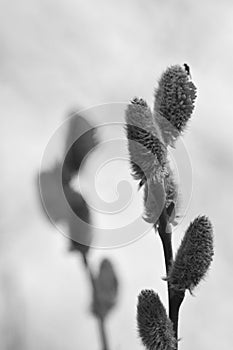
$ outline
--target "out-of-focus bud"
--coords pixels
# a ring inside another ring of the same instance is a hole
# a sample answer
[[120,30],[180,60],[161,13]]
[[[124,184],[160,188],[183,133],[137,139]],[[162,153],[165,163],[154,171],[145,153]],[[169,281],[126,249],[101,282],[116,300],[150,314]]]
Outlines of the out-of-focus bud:
[[172,323],[167,316],[166,311],[158,295],[152,290],[142,290],[138,298],[137,313],[137,322],[139,335],[146,349],[151,350],[171,350],[176,348],[176,341],[173,330]]
[[103,320],[113,308],[116,304],[118,292],[118,280],[112,264],[110,260],[104,259],[101,263],[99,273],[97,277],[94,280],[93,296],[92,311],[97,317]]
[[68,231],[67,234],[70,240],[70,251],[78,251],[85,256],[89,249],[92,239],[92,235],[90,223],[90,214],[89,209],[82,195],[71,188],[69,184],[64,184],[62,187],[61,174],[61,164],[56,163],[54,167],[50,170],[45,171],[40,174],[40,188],[43,194],[43,199],[45,207],[45,211],[52,221],[65,223]]
[[66,139],[66,143],[65,148],[66,152],[64,161],[63,166],[63,170],[62,174],[63,184],[69,183],[72,178],[79,170],[82,162],[87,155],[97,144],[97,140],[95,136],[95,129],[90,125],[88,121],[77,113],[78,114],[73,114],[69,121],[69,127]]
[[173,264],[169,272],[167,279],[173,289],[183,291],[186,289],[192,291],[205,276],[212,261],[214,252],[213,247],[213,229],[210,220],[205,216],[199,216],[192,222],[190,224],[185,234],[177,253]]
[[[94,133],[94,130],[86,119],[77,114],[73,114],[69,120],[69,126],[66,140],[64,160],[63,165],[61,161],[56,163],[54,167],[50,170],[45,171],[40,174],[40,188],[45,208],[52,221],[57,222],[63,222],[67,224],[70,241],[70,250],[81,252],[85,258],[92,240],[92,234],[90,224],[90,212],[85,200],[80,193],[74,191],[70,185],[72,178],[80,169],[81,163],[87,155],[98,143]],[[65,194],[66,200],[63,199]]]

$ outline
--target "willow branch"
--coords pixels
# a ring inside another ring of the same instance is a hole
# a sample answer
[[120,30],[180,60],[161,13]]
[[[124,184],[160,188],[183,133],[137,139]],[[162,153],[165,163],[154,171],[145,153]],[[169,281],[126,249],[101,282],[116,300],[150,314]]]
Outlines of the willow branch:
[[[161,214],[159,219],[158,230],[159,235],[161,239],[163,248],[167,275],[171,266],[173,261],[172,236],[172,230],[171,226],[168,221],[168,217],[166,208],[164,208]],[[168,294],[169,308],[169,317],[173,323],[173,327],[176,339],[178,339],[178,330],[179,310],[182,302],[184,298],[184,292],[177,291],[173,290],[167,281]],[[178,350],[178,344],[177,347]]]

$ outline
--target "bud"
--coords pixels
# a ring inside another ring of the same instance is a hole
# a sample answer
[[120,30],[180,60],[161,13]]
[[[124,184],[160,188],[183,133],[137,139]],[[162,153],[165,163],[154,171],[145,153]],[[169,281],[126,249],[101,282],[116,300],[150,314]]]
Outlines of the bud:
[[176,255],[175,259],[167,278],[170,284],[173,289],[183,291],[186,289],[192,290],[205,276],[213,258],[214,251],[213,248],[213,231],[212,224],[206,216],[199,216],[190,224],[187,230]]
[[118,291],[118,280],[112,264],[110,260],[104,259],[101,263],[99,273],[97,277],[94,280],[92,311],[97,317],[103,320],[116,304],[117,297]]
[[63,170],[62,174],[63,184],[69,183],[74,175],[78,172],[83,161],[85,157],[97,144],[97,140],[95,136],[95,129],[91,127],[91,126],[87,120],[78,114],[71,115],[69,122],[69,127],[66,139],[66,143],[65,148],[66,152],[64,161],[63,166]]
[[128,106],[126,113],[126,127],[128,142],[128,147],[130,156],[130,160],[134,178],[141,181],[140,185],[144,184],[148,177],[153,176],[161,179],[166,171],[166,167],[167,151],[165,146],[164,146],[160,130],[156,125],[154,120],[153,120],[151,111],[144,100],[135,98]]
[[[58,161],[51,169],[45,171],[40,174],[40,188],[46,212],[50,219],[55,222],[61,222],[65,224],[68,230],[68,234],[70,239],[70,251],[78,251],[84,255],[86,255],[92,240],[92,235],[90,223],[90,213],[87,204],[82,196],[79,192],[73,190],[69,184],[62,184],[62,165]],[[64,194],[66,199],[64,201]],[[78,243],[82,242],[86,244]]]
[[138,298],[137,313],[137,319],[138,329],[139,335],[145,347],[149,350],[169,350],[176,349],[176,340],[174,336],[174,333],[171,320],[167,316],[166,311],[158,295],[152,290],[142,290]]
[[158,83],[158,87],[155,91],[154,113],[154,117],[160,128],[165,142],[165,144],[173,145],[178,136],[183,132],[192,113],[194,108],[194,104],[196,97],[196,87],[190,80],[184,68],[178,65],[175,65],[168,68],[162,75]]

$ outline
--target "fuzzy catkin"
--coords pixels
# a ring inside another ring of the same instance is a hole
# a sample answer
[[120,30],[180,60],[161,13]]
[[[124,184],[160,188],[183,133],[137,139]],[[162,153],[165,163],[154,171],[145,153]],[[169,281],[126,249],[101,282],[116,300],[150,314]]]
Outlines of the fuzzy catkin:
[[166,311],[158,295],[152,290],[142,290],[138,298],[137,313],[137,322],[139,335],[146,349],[151,350],[171,350],[176,348],[176,341],[173,330],[172,323],[167,316]]
[[199,216],[192,222],[190,224],[185,234],[177,253],[173,264],[169,272],[167,279],[173,289],[183,291],[186,289],[192,291],[205,276],[213,258],[214,251],[213,250],[213,229],[210,220],[205,216]]
[[173,145],[178,136],[183,132],[192,113],[194,108],[194,104],[196,97],[196,87],[189,79],[188,75],[184,68],[178,65],[175,65],[168,68],[162,75],[158,83],[158,87],[155,91],[154,112],[154,117],[162,132],[163,137],[166,144]]
[[153,120],[151,111],[146,102],[142,99],[134,98],[128,106],[126,112],[126,129],[128,141],[128,146],[133,177],[137,180],[141,180],[141,185],[145,183],[148,178],[152,176],[156,177],[157,179],[161,179],[166,171],[167,150],[163,143],[161,132]]

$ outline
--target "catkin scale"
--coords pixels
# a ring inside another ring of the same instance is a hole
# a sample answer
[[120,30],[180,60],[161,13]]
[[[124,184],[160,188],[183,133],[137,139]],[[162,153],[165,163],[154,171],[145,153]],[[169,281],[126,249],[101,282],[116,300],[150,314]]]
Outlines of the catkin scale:
[[164,185],[160,182],[158,181],[154,181],[154,179],[150,178],[146,183],[144,189],[144,206],[145,210],[144,219],[146,222],[151,223],[155,225],[158,221],[164,207],[166,201],[166,197],[164,189]]

